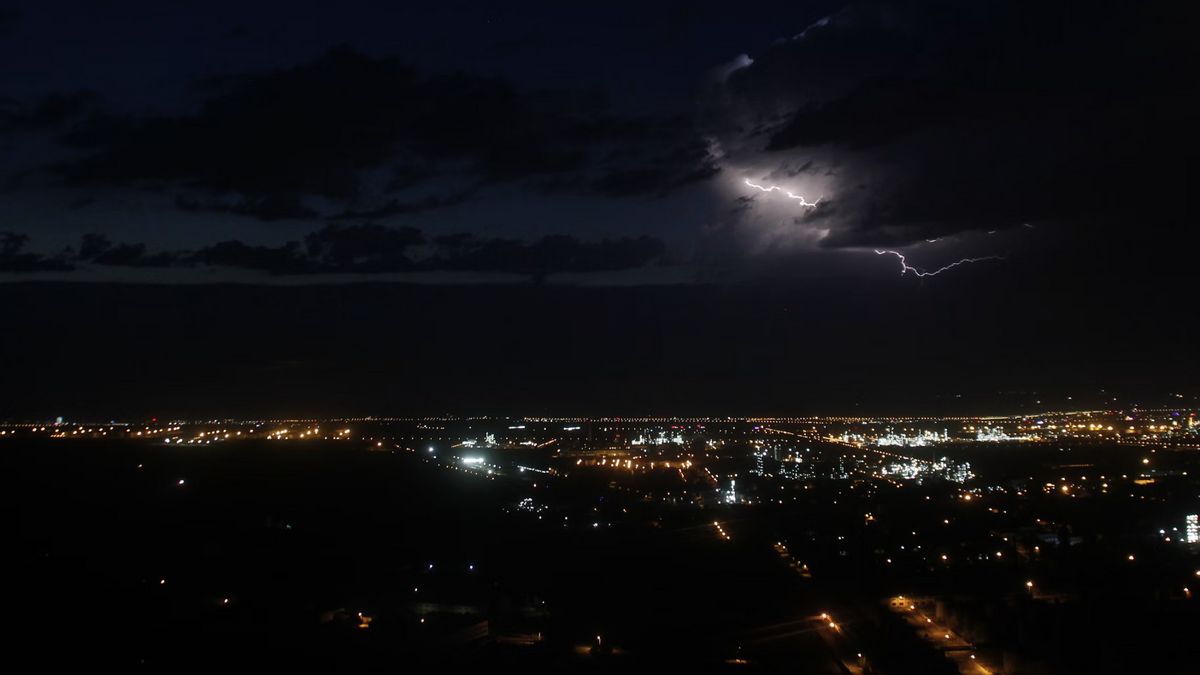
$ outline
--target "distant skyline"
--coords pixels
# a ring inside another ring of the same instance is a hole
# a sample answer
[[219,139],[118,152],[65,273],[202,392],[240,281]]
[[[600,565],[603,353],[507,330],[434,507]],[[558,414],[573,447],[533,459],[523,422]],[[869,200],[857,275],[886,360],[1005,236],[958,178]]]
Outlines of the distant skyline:
[[1128,412],[1148,416],[1153,413],[1169,412],[1184,422],[1183,429],[1188,428],[1186,415],[1195,420],[1197,399],[1172,394],[1163,400],[1179,400],[1178,405],[1147,406],[1136,403],[1128,406],[1114,405],[1092,409],[1078,408],[1049,408],[1036,411],[1008,413],[997,412],[972,414],[890,414],[885,412],[873,414],[858,413],[854,414],[760,415],[749,414],[733,415],[656,415],[652,414],[608,415],[603,414],[587,415],[529,415],[443,414],[335,416],[323,417],[275,417],[265,418],[232,416],[224,418],[201,417],[160,419],[156,417],[101,420],[97,419],[70,419],[60,416],[50,419],[2,422],[11,428],[90,424],[99,426],[118,425],[192,423],[205,424],[213,422],[229,421],[241,424],[276,422],[300,423],[313,421],[336,422],[417,422],[425,420],[440,420],[466,422],[474,420],[526,420],[541,423],[570,423],[574,422],[624,424],[680,423],[689,425],[712,423],[754,423],[776,420],[794,424],[809,421],[857,421],[877,423],[892,421],[931,421],[1012,420],[1065,417],[1093,413],[1124,414]]

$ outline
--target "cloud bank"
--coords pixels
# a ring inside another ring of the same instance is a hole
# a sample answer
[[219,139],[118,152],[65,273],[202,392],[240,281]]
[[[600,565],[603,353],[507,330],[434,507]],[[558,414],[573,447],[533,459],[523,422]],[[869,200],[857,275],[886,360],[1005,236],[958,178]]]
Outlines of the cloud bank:
[[[1197,110],[1195,93],[1178,67],[1192,52],[1185,31],[1162,2],[1110,7],[1093,3],[953,2],[858,2],[751,56],[742,55],[716,72],[704,102],[703,117],[724,169],[719,183],[737,205],[736,220],[764,242],[834,247],[902,246],[934,238],[1039,224],[1080,226],[1119,236],[1133,219],[1153,221],[1156,214],[1179,214],[1186,160],[1172,149],[1188,136]],[[815,208],[800,207],[777,194],[754,194],[741,184],[746,179],[787,188],[821,203]],[[1151,228],[1177,226],[1160,218]]]
[[516,183],[536,193],[569,193],[604,197],[661,196],[717,173],[704,142],[690,125],[677,118],[629,116],[613,112],[601,94],[566,91],[523,91],[504,79],[464,74],[425,76],[396,59],[372,57],[342,46],[313,61],[285,70],[203,81],[193,87],[202,102],[196,111],[173,116],[125,115],[108,112],[92,94],[55,96],[30,107],[11,105],[0,111],[0,128],[11,132],[58,128],[57,139],[76,153],[52,168],[68,185],[81,188],[138,187],[174,193],[178,209],[235,214],[265,220],[332,218],[343,220],[406,215],[455,206],[488,186]]

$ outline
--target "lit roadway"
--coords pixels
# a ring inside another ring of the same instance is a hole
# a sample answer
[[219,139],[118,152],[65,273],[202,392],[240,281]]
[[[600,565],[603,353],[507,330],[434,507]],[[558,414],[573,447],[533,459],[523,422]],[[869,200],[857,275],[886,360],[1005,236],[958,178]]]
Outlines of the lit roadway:
[[799,616],[791,620],[753,628],[742,636],[745,644],[756,654],[772,664],[786,665],[787,669],[795,672],[845,675],[849,672],[855,675],[861,675],[861,670],[847,670],[847,664],[838,658],[839,646],[824,634],[815,614]]
[[[830,658],[827,672],[838,672],[844,675],[864,675],[868,656],[863,654],[853,628],[855,613],[851,607],[816,598],[820,587],[812,583],[813,575],[807,564],[795,558],[782,542],[774,542],[773,548],[779,559],[787,565],[794,574],[792,578],[804,588],[806,599],[802,606],[798,607],[802,614],[794,620],[756,629],[747,637],[757,645],[776,641],[792,643],[794,649],[801,647],[809,654],[821,651],[826,652]],[[808,669],[801,669],[802,672],[815,672]]]
[[941,650],[949,659],[953,661],[963,675],[992,675],[999,672],[999,667],[983,660],[975,650],[975,646],[947,627],[939,623],[932,617],[917,608],[913,598],[898,596],[888,600],[888,606],[891,611],[903,615],[907,623],[914,628],[918,636],[931,645]]

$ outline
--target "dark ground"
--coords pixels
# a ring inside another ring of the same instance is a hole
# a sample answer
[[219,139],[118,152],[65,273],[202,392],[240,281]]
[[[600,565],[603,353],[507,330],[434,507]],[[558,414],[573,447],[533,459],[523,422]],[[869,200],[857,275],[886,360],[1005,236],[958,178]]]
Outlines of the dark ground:
[[[3,473],[18,516],[13,539],[18,581],[10,602],[22,639],[18,644],[48,666],[77,664],[156,667],[260,665],[347,669],[401,664],[510,663],[523,669],[687,666],[707,671],[736,655],[747,631],[799,618],[808,608],[789,572],[764,545],[721,543],[702,516],[665,513],[639,515],[606,528],[564,527],[534,516],[502,512],[534,489],[527,484],[468,475],[421,461],[412,455],[371,452],[347,444],[246,442],[201,448],[93,440],[5,443]],[[807,663],[814,673],[831,670],[828,651],[815,635],[755,647],[760,666]],[[545,643],[536,647],[483,646],[456,638],[485,617],[495,631],[544,633]],[[606,661],[576,654],[597,633],[622,653]],[[420,603],[474,606],[472,617],[427,611]],[[359,610],[375,618],[369,629],[357,630],[353,616]],[[546,616],[524,616],[522,609],[549,610]],[[321,621],[338,608],[346,610],[339,619]],[[586,518],[575,506],[570,519]]]

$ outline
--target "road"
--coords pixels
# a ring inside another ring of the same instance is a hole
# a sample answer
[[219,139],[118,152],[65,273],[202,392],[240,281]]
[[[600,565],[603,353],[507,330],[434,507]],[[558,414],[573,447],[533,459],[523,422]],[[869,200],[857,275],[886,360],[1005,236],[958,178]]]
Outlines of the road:
[[963,675],[997,675],[1001,672],[998,664],[988,662],[978,652],[973,644],[946,626],[936,621],[934,617],[920,608],[918,603],[924,603],[921,599],[902,596],[887,599],[887,604],[890,610],[903,616],[919,637],[928,643],[943,651],[948,658],[953,661]]

